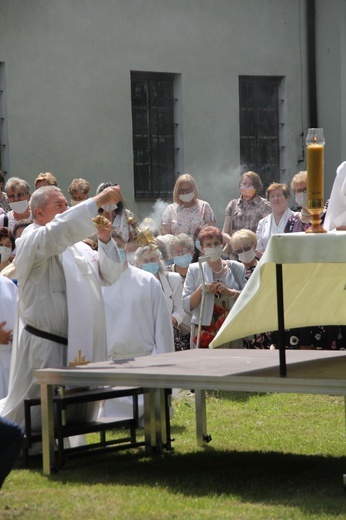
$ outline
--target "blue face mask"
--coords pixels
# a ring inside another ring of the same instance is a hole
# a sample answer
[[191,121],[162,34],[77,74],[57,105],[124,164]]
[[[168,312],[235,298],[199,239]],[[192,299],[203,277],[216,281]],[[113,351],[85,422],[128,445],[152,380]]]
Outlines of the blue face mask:
[[165,265],[168,266],[172,265],[174,262],[172,258],[168,259],[166,262],[165,260]]
[[188,267],[192,260],[192,256],[190,253],[186,253],[186,254],[179,256],[174,256],[174,258],[173,259],[175,264],[183,268]]
[[198,250],[203,254],[203,252],[201,248],[200,241],[198,240],[196,240],[195,245]]
[[118,247],[118,250],[121,262],[124,263],[126,260],[126,253],[124,249]]
[[159,268],[159,264],[156,262],[149,262],[151,263],[142,264],[142,269],[153,274],[154,275],[158,272]]

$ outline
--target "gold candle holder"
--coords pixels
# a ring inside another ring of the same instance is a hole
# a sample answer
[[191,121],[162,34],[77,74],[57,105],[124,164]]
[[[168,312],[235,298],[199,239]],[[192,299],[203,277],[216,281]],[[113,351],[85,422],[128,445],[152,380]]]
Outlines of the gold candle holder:
[[306,231],[306,233],[325,233],[325,231],[321,224],[321,218],[324,207],[324,150],[325,140],[322,128],[309,128],[306,140],[307,152],[307,208],[311,216],[311,226]]

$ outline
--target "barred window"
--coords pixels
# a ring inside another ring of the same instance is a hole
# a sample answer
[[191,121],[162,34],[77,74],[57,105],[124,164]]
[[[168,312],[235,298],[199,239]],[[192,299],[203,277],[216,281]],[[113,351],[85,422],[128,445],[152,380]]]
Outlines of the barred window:
[[279,130],[280,125],[279,118],[279,89],[282,79],[281,77],[257,76],[239,76],[239,85],[240,125],[240,153],[241,173],[251,170],[259,174],[265,188],[273,182],[280,182],[280,153]]
[[174,74],[157,73],[131,72],[131,90],[132,112],[134,186],[136,199],[171,198],[176,177],[175,164],[175,134],[174,105],[176,101],[174,97]]

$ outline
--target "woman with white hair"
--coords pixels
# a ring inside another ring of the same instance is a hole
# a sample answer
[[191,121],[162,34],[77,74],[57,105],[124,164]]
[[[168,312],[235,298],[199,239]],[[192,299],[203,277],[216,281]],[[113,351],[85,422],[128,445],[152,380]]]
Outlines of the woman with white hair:
[[253,231],[244,228],[244,229],[236,231],[232,236],[230,242],[232,253],[237,256],[240,262],[242,262],[246,270],[245,277],[247,281],[256,267],[259,260],[256,258],[257,236]]
[[[165,235],[172,237],[169,243],[169,247],[168,247],[172,263],[168,268],[170,271],[180,274],[182,285],[183,288],[189,265],[192,261],[194,250],[194,243],[193,239],[184,233],[181,233],[176,236],[170,235]],[[191,312],[187,312],[182,322],[179,327],[174,329],[175,350],[186,350],[190,348],[191,318]]]
[[172,326],[177,327],[180,325],[185,315],[182,300],[182,289],[181,278],[179,273],[167,272],[165,268],[161,253],[154,241],[152,244],[144,247],[140,247],[136,250],[135,263],[136,266],[152,274],[158,279],[161,284],[171,316]]

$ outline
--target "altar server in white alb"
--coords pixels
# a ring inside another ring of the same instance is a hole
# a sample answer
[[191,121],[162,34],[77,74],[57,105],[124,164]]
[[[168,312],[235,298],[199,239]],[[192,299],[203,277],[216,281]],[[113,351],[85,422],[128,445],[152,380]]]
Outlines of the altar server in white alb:
[[12,281],[5,277],[0,276],[0,398],[4,398],[7,394],[8,390],[12,344],[13,331],[15,320],[17,301],[17,287]]
[[122,265],[116,244],[110,237],[110,224],[98,228],[98,254],[80,240],[95,233],[95,225],[92,219],[98,212],[98,208],[109,203],[117,203],[122,199],[119,187],[110,187],[98,195],[68,209],[66,198],[58,187],[48,186],[35,190],[30,202],[34,223],[26,228],[17,242],[16,266],[19,294],[19,316],[23,329],[20,333],[15,330],[8,397],[0,402],[0,414],[23,425],[24,421],[23,398],[39,396],[39,386],[33,383],[34,369],[65,366],[76,359],[79,353],[85,361],[98,361],[106,359],[105,317],[100,284],[107,285],[115,282],[122,272]]
[[115,238],[118,244],[119,252],[124,262],[123,267],[123,273],[114,285],[102,288],[105,305],[107,329],[107,350],[108,358],[119,359],[164,353],[174,351],[173,333],[170,313],[159,281],[152,274],[132,266],[126,261],[125,241],[118,234]]
[[[102,288],[105,305],[107,329],[107,347],[109,359],[120,359],[159,354],[174,351],[173,331],[171,321],[171,317],[165,297],[159,281],[151,274],[127,263],[125,248],[129,247],[120,234],[113,238],[117,241],[119,252],[123,258],[123,273],[114,285]],[[132,417],[132,398],[125,397],[106,401],[102,415],[108,416],[127,417]],[[143,412],[143,400],[139,398],[139,417]]]

